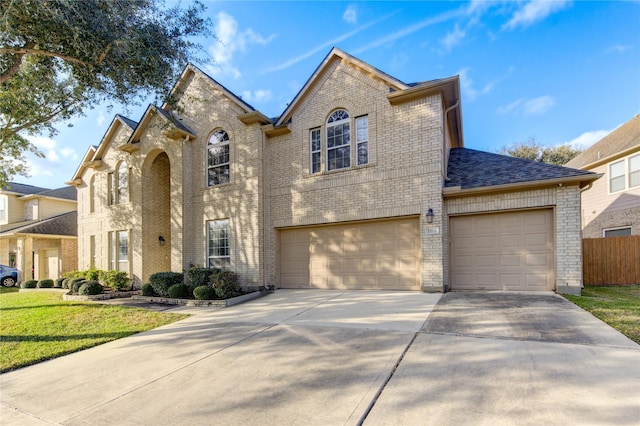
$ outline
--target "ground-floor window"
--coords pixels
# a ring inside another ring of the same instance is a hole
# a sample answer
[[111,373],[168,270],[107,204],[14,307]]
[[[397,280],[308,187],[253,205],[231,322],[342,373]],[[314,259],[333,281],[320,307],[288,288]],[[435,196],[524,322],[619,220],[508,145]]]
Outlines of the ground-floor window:
[[109,233],[110,255],[110,269],[129,273],[129,231],[115,231]]
[[93,236],[90,236],[90,265],[91,269],[96,267],[96,262],[95,264],[96,258],[96,245],[95,236],[91,235]]
[[619,227],[621,228],[617,228],[605,229],[603,231],[603,237],[610,237],[627,236],[631,236],[631,227]]
[[207,221],[208,260],[208,267],[224,268],[228,268],[230,264],[230,226],[228,219]]

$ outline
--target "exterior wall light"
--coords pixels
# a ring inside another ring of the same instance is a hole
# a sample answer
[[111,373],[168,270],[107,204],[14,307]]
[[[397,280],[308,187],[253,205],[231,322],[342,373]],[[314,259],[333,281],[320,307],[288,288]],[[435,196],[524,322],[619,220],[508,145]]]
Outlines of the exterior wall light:
[[429,208],[426,214],[426,219],[428,224],[432,224],[433,222],[434,217],[434,213],[432,208]]
[[158,239],[160,246],[164,246],[165,244],[165,239],[161,234],[158,238]]

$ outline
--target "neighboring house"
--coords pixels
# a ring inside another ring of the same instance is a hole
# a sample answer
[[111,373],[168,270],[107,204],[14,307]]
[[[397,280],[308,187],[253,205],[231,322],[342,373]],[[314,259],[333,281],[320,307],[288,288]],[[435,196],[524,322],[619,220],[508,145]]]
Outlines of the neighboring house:
[[77,269],[77,222],[76,203],[77,191],[70,187],[49,189],[11,182],[0,190],[0,263],[18,269],[22,280],[50,278],[55,280],[65,272]]
[[599,177],[594,173],[535,163],[463,148],[462,114],[458,76],[408,85],[337,49],[332,50],[280,116],[271,120],[194,66],[188,65],[170,93],[175,105],[150,106],[138,123],[117,115],[97,147],[90,147],[70,183],[78,188],[79,266],[128,271],[138,287],[159,271],[181,271],[195,265],[225,267],[238,272],[245,286],[272,286],[281,288],[394,289],[432,291],[476,289],[545,290],[579,293],[581,285],[580,189]]
[[584,238],[595,238],[631,235],[640,235],[640,115],[637,115],[629,121],[613,131],[569,162],[566,166],[602,174],[603,178],[594,182],[592,187],[582,192],[582,222]]

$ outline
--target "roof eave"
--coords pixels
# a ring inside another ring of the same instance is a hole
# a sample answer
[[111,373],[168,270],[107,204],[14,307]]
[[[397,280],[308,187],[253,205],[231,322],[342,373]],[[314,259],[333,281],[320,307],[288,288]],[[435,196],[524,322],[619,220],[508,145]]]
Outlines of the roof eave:
[[498,185],[494,185],[470,188],[463,189],[459,186],[455,187],[445,187],[442,191],[443,197],[450,198],[472,195],[481,195],[500,192],[509,192],[521,190],[525,190],[535,188],[555,186],[562,186],[566,184],[578,184],[581,189],[604,175],[593,173],[582,175],[524,182],[520,182]]
[[618,159],[634,153],[635,151],[640,152],[640,144],[639,144],[618,152],[589,163],[582,166],[577,167],[578,169],[585,170],[589,170],[602,165]]

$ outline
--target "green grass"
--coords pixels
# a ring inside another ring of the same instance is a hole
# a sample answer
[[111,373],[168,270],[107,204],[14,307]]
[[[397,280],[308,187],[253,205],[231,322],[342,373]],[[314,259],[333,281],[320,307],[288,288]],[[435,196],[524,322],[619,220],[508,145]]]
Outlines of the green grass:
[[19,291],[19,287],[4,287],[0,286],[0,294],[11,293],[17,292]]
[[585,287],[582,291],[582,296],[575,296],[565,295],[566,298],[616,329],[640,345],[640,285],[633,285],[631,286],[603,287]]
[[81,350],[170,323],[187,317],[187,315],[158,312],[136,308],[90,303],[69,302],[63,301],[61,293],[41,292],[18,293],[5,291],[10,289],[5,289],[0,294],[0,373],[8,371]]

